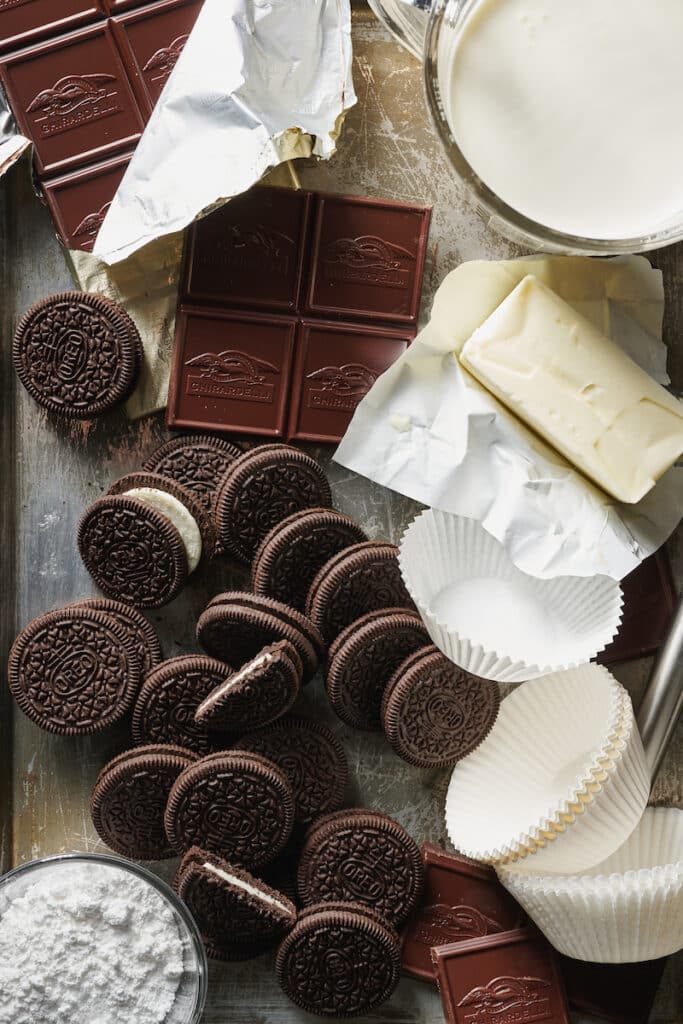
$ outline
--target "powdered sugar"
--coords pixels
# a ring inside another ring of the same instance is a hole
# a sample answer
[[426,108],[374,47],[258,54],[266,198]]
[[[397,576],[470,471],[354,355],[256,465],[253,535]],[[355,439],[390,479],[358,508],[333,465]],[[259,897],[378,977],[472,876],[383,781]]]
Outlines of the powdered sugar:
[[183,943],[171,909],[151,885],[114,866],[88,862],[59,862],[45,867],[35,882],[0,895],[0,1024],[165,1024],[174,1005],[183,971]]

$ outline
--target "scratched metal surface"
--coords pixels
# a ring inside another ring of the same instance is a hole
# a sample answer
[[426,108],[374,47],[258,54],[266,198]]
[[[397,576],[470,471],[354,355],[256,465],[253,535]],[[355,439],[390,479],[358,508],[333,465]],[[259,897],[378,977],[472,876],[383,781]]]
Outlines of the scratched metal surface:
[[[15,389],[9,358],[12,329],[20,312],[41,296],[71,286],[49,219],[31,193],[26,165],[13,170],[0,193],[0,283],[3,356],[1,370],[2,408],[0,501],[3,659],[18,628],[39,613],[94,592],[75,548],[75,525],[81,510],[117,477],[136,467],[166,434],[159,417],[131,426],[119,413],[93,426],[64,430]],[[356,82],[360,103],[348,118],[337,156],[327,165],[300,168],[304,185],[435,203],[423,309],[428,309],[434,290],[447,271],[465,259],[513,256],[515,248],[489,234],[464,204],[427,120],[422,100],[420,68],[395,45],[367,11],[354,12]],[[12,709],[5,687],[0,688],[0,869],[46,854],[78,850],[103,850],[89,822],[88,796],[99,767],[128,743],[126,727],[95,740],[63,740],[43,734]],[[379,806],[399,819],[418,840],[445,841],[442,808],[448,773],[415,771],[394,758],[381,738],[347,730],[329,711],[319,679],[302,698],[302,704],[330,724],[344,740],[352,766],[348,803]],[[214,966],[205,1024],[271,1024],[312,1019],[288,1005],[277,988],[267,958],[247,965]],[[416,509],[412,503],[330,464],[329,470],[337,506],[360,521],[372,536],[397,540]],[[209,596],[221,589],[246,583],[244,574],[227,562],[215,565],[209,576],[197,577],[174,605],[151,616],[162,637],[166,656],[192,651],[194,622]],[[442,1020],[439,998],[429,986],[404,980],[390,1003],[364,1020],[397,1024],[435,1024]],[[680,955],[670,963],[651,1019],[661,1024],[683,1022],[683,960]],[[678,340],[683,294],[683,251],[679,246],[657,256],[666,274],[669,299],[668,341]],[[681,727],[653,795],[658,802],[682,806],[683,731]],[[617,672],[637,700],[649,666],[643,661]],[[672,349],[672,371],[680,389],[683,379],[683,344]],[[669,545],[681,579],[680,537]],[[167,878],[174,864],[157,866]],[[327,463],[330,451],[317,452]]]

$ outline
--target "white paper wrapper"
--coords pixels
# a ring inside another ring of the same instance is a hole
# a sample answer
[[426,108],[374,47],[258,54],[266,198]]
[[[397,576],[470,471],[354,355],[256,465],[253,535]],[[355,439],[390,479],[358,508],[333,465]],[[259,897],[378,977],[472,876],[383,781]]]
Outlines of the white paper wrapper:
[[614,853],[636,827],[648,799],[649,781],[645,757],[628,693],[607,670],[594,664],[526,682],[503,701],[494,729],[480,747],[455,767],[447,794],[446,821],[449,837],[458,850],[474,859],[498,865],[512,863],[521,871],[569,873],[587,869]]
[[574,959],[608,963],[634,963],[666,956],[683,947],[683,811],[675,808],[648,808],[635,831],[622,847],[607,860],[586,872],[568,876],[521,874],[515,870],[499,869],[500,879],[558,951]]
[[683,469],[673,467],[638,506],[617,505],[528,430],[462,368],[453,354],[528,272],[534,274],[603,331],[607,333],[660,382],[666,381],[660,328],[664,301],[661,277],[642,256],[595,261],[585,257],[554,257],[546,259],[464,264],[446,278],[435,297],[431,321],[408,350],[377,382],[360,404],[335,457],[340,464],[428,506],[476,520],[505,546],[514,564],[531,575],[546,579],[561,575],[588,576],[600,573],[620,580],[663,543],[679,522],[683,498]]
[[399,558],[403,578],[434,642],[456,665],[485,678],[505,682],[520,682],[580,665],[590,661],[615,637],[621,619],[622,589],[610,576],[564,577],[543,581],[520,572],[511,560],[505,548],[476,521],[429,509],[415,519],[401,540]]

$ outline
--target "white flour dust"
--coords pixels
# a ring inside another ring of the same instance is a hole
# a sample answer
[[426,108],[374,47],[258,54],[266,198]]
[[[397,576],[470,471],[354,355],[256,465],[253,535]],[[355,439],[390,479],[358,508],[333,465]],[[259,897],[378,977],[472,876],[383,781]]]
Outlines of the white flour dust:
[[49,869],[23,891],[0,895],[0,1024],[164,1024],[176,998],[183,969],[183,945],[173,914],[161,896],[148,884],[115,867],[86,862],[74,865],[62,862]]

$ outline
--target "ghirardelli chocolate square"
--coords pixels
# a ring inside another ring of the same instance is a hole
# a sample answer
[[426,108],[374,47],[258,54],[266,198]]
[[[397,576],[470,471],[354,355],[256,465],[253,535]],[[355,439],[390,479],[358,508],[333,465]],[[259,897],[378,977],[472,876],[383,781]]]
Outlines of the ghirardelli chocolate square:
[[623,599],[622,620],[615,638],[596,659],[599,663],[608,666],[650,655],[656,652],[667,636],[678,602],[678,598],[670,562],[665,547],[646,559],[622,581]]
[[34,142],[36,167],[40,174],[47,176],[101,159],[114,152],[134,147],[143,130],[144,123],[108,24],[104,23],[37,45],[0,61],[0,74],[21,131]]
[[203,4],[203,0],[163,0],[126,14],[116,16],[114,20],[114,31],[129,71],[131,82],[137,88],[139,101],[149,115],[152,111],[190,35]]
[[416,324],[418,315],[427,238],[431,215],[430,208],[409,206],[361,197],[318,195],[316,201],[311,272],[305,301],[306,311],[315,315]]
[[82,170],[44,182],[42,187],[61,238],[68,247],[91,252],[98,233],[125,172],[132,154],[128,153]]
[[281,438],[285,433],[288,392],[296,322],[293,318],[261,315],[245,312],[226,312],[182,306],[177,317],[176,341],[168,408],[168,426],[173,427],[225,430]]
[[289,439],[322,442],[337,442],[342,438],[358,405],[384,371],[390,367],[407,348],[413,337],[412,330],[400,331],[358,324],[343,324],[320,321],[304,321],[299,327],[292,393],[292,405],[289,430]]
[[84,24],[104,16],[104,10],[98,0],[0,0],[0,52],[14,50],[34,43],[37,39],[71,31]]
[[516,928],[525,919],[523,910],[503,887],[492,868],[475,863],[458,855],[449,853],[430,843],[425,843],[422,848],[425,871],[425,883],[420,907],[406,925],[403,935],[402,967],[404,972],[430,982],[436,982],[436,971],[431,955],[432,948],[483,937]]
[[436,948],[433,955],[446,1021],[456,1024],[570,1024],[564,989],[555,953],[540,933],[529,928],[510,931]]

